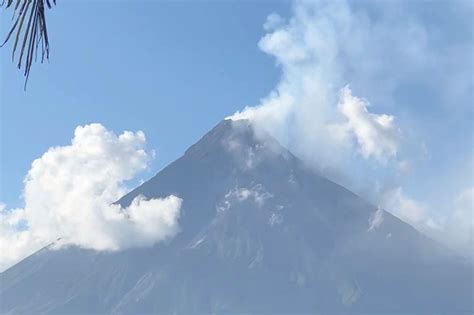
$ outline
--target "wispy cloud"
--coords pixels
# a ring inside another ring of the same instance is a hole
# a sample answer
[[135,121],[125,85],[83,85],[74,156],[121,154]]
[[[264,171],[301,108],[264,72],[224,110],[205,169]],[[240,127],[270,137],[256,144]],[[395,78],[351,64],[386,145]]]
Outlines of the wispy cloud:
[[[427,142],[415,133],[425,127],[424,135],[433,131],[417,117],[437,106],[448,104],[450,113],[465,105],[472,97],[472,79],[468,69],[472,70],[472,39],[462,39],[469,31],[453,39],[450,29],[435,25],[422,14],[424,7],[411,3],[355,3],[344,1],[294,1],[291,15],[288,19],[272,12],[264,25],[265,33],[258,45],[262,51],[275,59],[275,63],[281,70],[281,78],[273,90],[258,103],[232,115],[232,119],[250,119],[259,127],[266,130],[307,163],[316,168],[328,177],[348,187],[422,230],[448,231],[444,224],[451,215],[445,211],[433,216],[435,209],[429,207],[437,200],[421,201],[416,198],[417,192],[407,191],[402,179],[414,173],[420,153],[420,142],[424,151],[437,149],[427,147]],[[472,20],[472,5],[459,4],[445,13],[462,17],[458,23]],[[409,87],[410,101],[397,104],[397,95]],[[424,89],[430,90],[430,98],[440,99],[436,102],[417,99]],[[453,45],[439,45],[448,41]],[[417,110],[416,102],[422,102]]]
[[[274,90],[257,105],[248,107],[232,116],[232,119],[249,119],[275,136],[299,156],[319,168],[345,168],[348,160],[353,157],[354,149],[364,159],[371,159],[384,162],[396,155],[399,144],[399,131],[393,115],[370,113],[368,101],[354,95],[347,84],[351,82],[350,70],[365,59],[366,45],[373,45],[370,36],[375,35],[379,36],[379,25],[371,25],[365,17],[356,13],[344,2],[328,3],[330,2],[295,2],[293,9],[293,16],[287,21],[273,12],[268,18],[264,28],[269,32],[259,41],[259,46],[262,51],[274,57],[282,72],[281,78]],[[369,70],[361,68],[366,75]]]
[[388,210],[401,219],[411,224],[424,232],[425,230],[439,228],[440,223],[435,221],[428,210],[428,205],[407,196],[402,187],[397,187],[395,188],[384,191],[380,199],[381,205]]
[[386,114],[379,115],[368,112],[369,103],[366,100],[358,98],[352,95],[352,90],[347,86],[340,91],[340,100],[338,106],[339,111],[344,115],[347,120],[347,124],[343,125],[346,133],[351,133],[356,138],[360,152],[365,159],[373,157],[379,160],[383,160],[388,157],[396,156],[398,145],[399,131],[394,122],[394,117]]

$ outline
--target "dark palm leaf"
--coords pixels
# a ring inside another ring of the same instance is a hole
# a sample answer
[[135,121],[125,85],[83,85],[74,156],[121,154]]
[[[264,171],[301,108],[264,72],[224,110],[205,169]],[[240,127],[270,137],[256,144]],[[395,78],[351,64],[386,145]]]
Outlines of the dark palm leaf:
[[36,59],[38,51],[41,48],[41,62],[49,59],[49,42],[45,14],[45,6],[51,8],[52,4],[56,5],[56,0],[1,0],[0,6],[13,9],[13,24],[4,41],[0,46],[3,47],[10,39],[14,37],[12,56],[12,61],[17,63],[19,69],[24,68],[25,84],[25,90],[34,58]]

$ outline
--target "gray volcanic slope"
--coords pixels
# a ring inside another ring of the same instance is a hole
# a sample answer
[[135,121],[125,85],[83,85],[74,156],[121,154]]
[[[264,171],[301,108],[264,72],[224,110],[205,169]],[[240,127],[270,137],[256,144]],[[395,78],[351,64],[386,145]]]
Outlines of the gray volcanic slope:
[[[147,248],[110,253],[98,252],[72,247],[55,251],[46,248],[0,274],[0,313],[55,313],[59,314],[74,313],[287,313],[340,314],[474,313],[472,265],[421,234],[409,225],[386,212],[376,208],[344,188],[307,169],[298,159],[267,135],[258,136],[247,121],[234,122],[227,120],[220,123],[182,156],[150,180],[123,197],[118,203],[126,207],[139,193],[150,199],[175,194],[184,200],[180,222],[181,232],[171,241]],[[375,216],[377,224],[369,224]]]

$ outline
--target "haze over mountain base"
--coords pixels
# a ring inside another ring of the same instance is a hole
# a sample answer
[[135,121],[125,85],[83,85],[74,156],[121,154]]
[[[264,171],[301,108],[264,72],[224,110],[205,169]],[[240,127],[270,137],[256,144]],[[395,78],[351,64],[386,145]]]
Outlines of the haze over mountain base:
[[187,150],[185,154],[151,179],[122,198],[118,203],[126,209],[139,194],[148,200],[173,195],[183,199],[179,223],[179,234],[173,239],[150,248],[130,249],[118,252],[99,252],[72,247],[55,250],[45,248],[0,274],[0,313],[30,314],[35,313],[117,313],[122,314],[155,313],[337,313],[345,314],[376,313],[474,313],[472,265],[446,248],[429,239],[410,226],[389,213],[375,207],[351,192],[306,168],[303,163],[268,135],[255,131],[247,120],[224,120]]

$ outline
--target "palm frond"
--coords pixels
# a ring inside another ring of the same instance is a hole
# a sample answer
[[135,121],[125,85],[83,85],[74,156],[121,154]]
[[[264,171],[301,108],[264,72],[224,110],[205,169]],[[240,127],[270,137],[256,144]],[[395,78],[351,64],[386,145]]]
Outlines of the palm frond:
[[52,4],[56,5],[56,0],[1,0],[0,7],[13,8],[13,24],[4,41],[0,46],[3,47],[10,39],[14,38],[12,54],[12,61],[17,63],[18,70],[23,68],[25,79],[25,90],[27,84],[33,62],[37,58],[38,50],[41,50],[41,63],[45,60],[49,60],[49,41],[45,13],[45,7],[51,8]]

